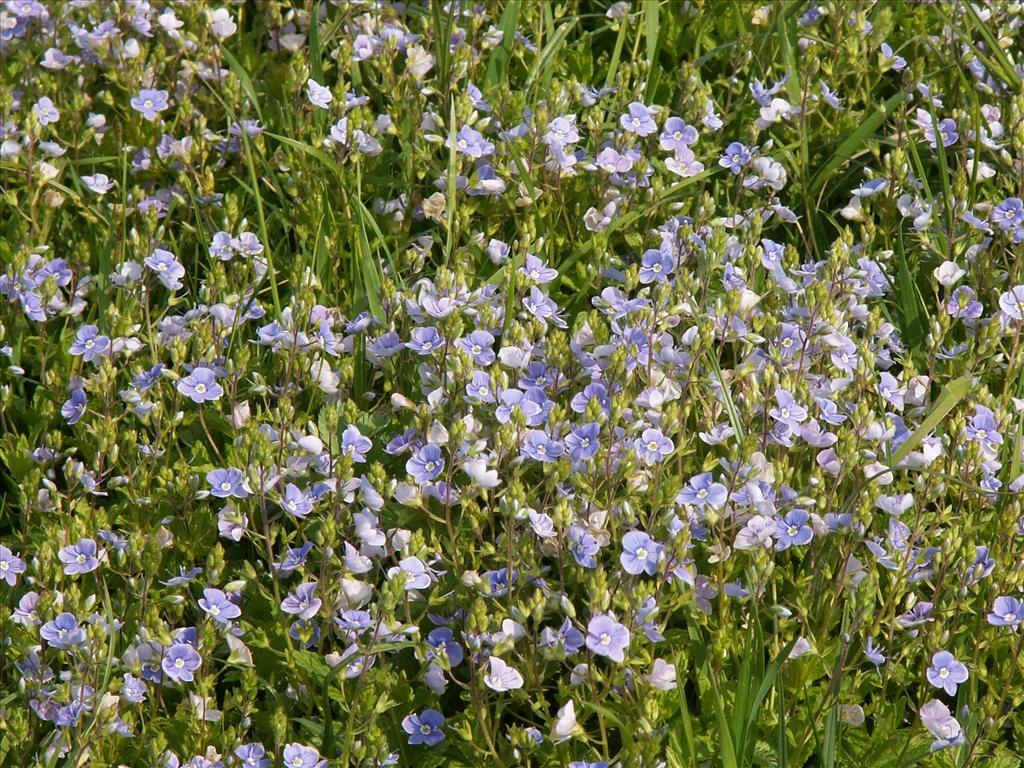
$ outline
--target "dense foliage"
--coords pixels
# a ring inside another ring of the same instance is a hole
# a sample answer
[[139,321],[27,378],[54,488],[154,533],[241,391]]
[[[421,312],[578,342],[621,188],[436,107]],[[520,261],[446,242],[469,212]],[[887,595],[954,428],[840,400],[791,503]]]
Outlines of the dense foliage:
[[524,2],[7,0],[0,15],[3,68],[0,133],[0,765],[334,768],[376,766],[1022,766],[1024,705],[1024,5],[1018,2]]

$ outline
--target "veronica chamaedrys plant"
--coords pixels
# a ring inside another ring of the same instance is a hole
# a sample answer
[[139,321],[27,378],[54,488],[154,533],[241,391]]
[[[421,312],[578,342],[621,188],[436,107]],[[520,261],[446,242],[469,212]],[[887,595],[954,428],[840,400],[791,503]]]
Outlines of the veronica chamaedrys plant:
[[1019,762],[1024,443],[1021,133],[1021,27],[1014,3],[749,3],[520,3],[48,3],[14,0],[0,9],[0,48],[11,87],[1,93],[0,164],[8,215],[0,216],[0,677],[12,680],[0,730],[0,753],[24,765],[337,766],[1014,765]]

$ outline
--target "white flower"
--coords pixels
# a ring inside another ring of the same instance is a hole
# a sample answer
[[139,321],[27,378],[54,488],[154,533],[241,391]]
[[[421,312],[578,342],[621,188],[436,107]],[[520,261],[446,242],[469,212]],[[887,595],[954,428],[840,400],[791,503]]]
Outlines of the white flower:
[[811,645],[807,639],[801,636],[798,639],[794,645],[789,655],[788,659],[795,659],[811,651],[812,649]]
[[490,671],[484,675],[484,682],[490,688],[498,692],[503,692],[523,687],[524,681],[522,675],[499,658],[493,656],[489,658]]
[[938,282],[945,287],[949,287],[956,284],[967,272],[960,267],[955,262],[947,260],[933,270],[933,275]]
[[756,123],[761,127],[767,127],[773,124],[789,118],[795,109],[785,99],[777,98],[773,98],[769,104],[760,109],[760,118]]
[[422,47],[418,45],[412,45],[407,50],[407,70],[417,79],[422,79],[430,70],[434,65],[434,56]]
[[211,12],[207,11],[212,33],[219,39],[223,40],[233,35],[237,30],[237,26],[234,22],[230,13],[226,8],[220,8]]
[[577,730],[577,722],[575,712],[574,701],[570,700],[558,710],[557,716],[551,732],[551,741],[556,744],[562,743],[572,738]]
[[177,30],[183,26],[183,22],[178,19],[172,9],[168,8],[159,15],[157,20],[161,27],[173,38],[178,38],[180,35]]
[[478,458],[474,458],[464,461],[462,467],[466,474],[472,478],[474,482],[482,488],[494,488],[501,484],[496,470],[487,468],[487,463],[484,459]]
[[770,550],[773,546],[773,535],[776,529],[775,521],[767,517],[756,515],[748,520],[745,526],[737,535],[734,545],[736,549],[753,549],[760,546]]
[[613,201],[607,204],[600,212],[595,207],[591,207],[584,216],[584,222],[587,229],[593,232],[601,232],[609,226],[616,209],[616,203]]
[[920,715],[923,724],[936,740],[932,745],[932,751],[962,742],[962,729],[960,723],[952,715],[946,705],[939,700],[934,699],[921,706]]
[[96,193],[102,195],[109,191],[113,187],[115,183],[104,174],[98,172],[98,174],[87,176],[82,176],[81,179],[87,188]]
[[666,691],[677,689],[676,670],[674,665],[667,662],[659,658],[654,660],[652,672],[644,678],[654,687],[659,690]]
[[611,5],[606,12],[606,17],[610,19],[620,20],[624,19],[628,15],[630,8],[630,3],[623,0],[621,0]]

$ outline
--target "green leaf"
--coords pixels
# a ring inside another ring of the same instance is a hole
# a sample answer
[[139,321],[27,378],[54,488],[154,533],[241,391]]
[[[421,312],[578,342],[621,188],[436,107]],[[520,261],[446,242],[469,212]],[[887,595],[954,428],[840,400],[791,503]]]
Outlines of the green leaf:
[[1022,81],[1015,68],[1000,44],[993,35],[988,25],[980,19],[976,10],[971,3],[966,3],[963,7],[966,17],[985,39],[987,46],[995,57],[998,66],[992,66],[991,62],[987,65],[994,70],[998,69],[999,75],[1014,89],[1019,91]]
[[313,13],[310,22],[309,36],[310,42],[310,69],[312,77],[317,83],[324,84],[323,79],[323,73],[321,47],[321,43],[319,33],[319,24],[321,2],[319,0],[314,4]]
[[812,179],[810,185],[811,197],[816,198],[824,184],[840,166],[853,157],[892,113],[896,106],[904,100],[905,95],[901,92],[890,97],[878,107],[877,111],[868,117],[841,143],[832,156],[818,171]]
[[894,288],[899,301],[901,322],[900,332],[904,343],[911,352],[922,349],[929,332],[928,322],[925,317],[926,312],[913,279],[902,248],[899,255],[898,274],[898,284]]
[[489,57],[485,83],[488,88],[492,88],[503,82],[507,76],[509,55],[514,43],[514,36],[523,0],[509,0],[499,20],[499,27],[503,34],[502,42],[494,49]]
[[826,717],[822,750],[822,764],[823,768],[835,768],[838,749],[839,711],[839,702],[833,702],[829,708]]
[[753,698],[748,705],[744,727],[744,734],[752,733],[756,726],[761,707],[769,691],[774,687],[782,666],[789,657],[799,638],[793,638],[783,649],[778,656],[768,667]]
[[645,34],[648,70],[648,77],[645,92],[645,100],[650,101],[656,89],[660,73],[657,56],[660,42],[660,0],[644,0],[643,10],[645,21]]
[[723,700],[714,673],[710,673],[709,677],[711,684],[711,694],[714,706],[719,738],[718,745],[723,768],[738,768],[733,737],[725,713]]
[[705,355],[710,363],[722,394],[727,416],[734,431],[734,442],[741,448],[746,436],[736,407],[729,388],[724,380],[716,355],[709,350]]
[[953,381],[948,384],[918,428],[912,434],[891,457],[890,466],[897,466],[907,455],[918,447],[924,439],[967,394],[972,390],[974,377],[971,373]]
[[230,51],[226,48],[221,47],[221,52],[227,62],[229,67],[235,74],[238,79],[243,90],[249,99],[260,121],[264,121],[258,97],[252,80],[245,69]]

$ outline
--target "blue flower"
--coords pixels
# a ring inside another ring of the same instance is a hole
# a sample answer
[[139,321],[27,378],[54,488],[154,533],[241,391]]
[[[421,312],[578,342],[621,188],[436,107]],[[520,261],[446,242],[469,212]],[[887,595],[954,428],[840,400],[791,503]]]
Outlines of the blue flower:
[[266,751],[263,745],[258,743],[251,743],[241,745],[234,751],[234,755],[241,761],[242,768],[270,768],[274,762],[266,756]]
[[987,619],[990,624],[996,626],[1015,626],[1024,620],[1024,605],[1019,599],[1009,596],[998,596],[994,602],[992,612],[989,613]]
[[620,123],[625,131],[636,134],[641,137],[645,137],[654,133],[659,129],[655,120],[656,111],[653,107],[648,107],[639,102],[631,102],[627,108],[628,112],[620,117]]
[[946,311],[951,317],[972,320],[980,318],[983,312],[983,305],[977,300],[975,291],[968,286],[958,286],[950,295],[945,304]]
[[23,573],[26,569],[26,562],[6,546],[0,546],[0,580],[5,582],[12,587],[16,585],[18,574]]
[[751,160],[751,154],[748,148],[740,142],[732,142],[726,148],[724,154],[720,157],[719,162],[720,166],[729,170],[736,175],[740,174],[742,170]]
[[581,529],[575,526],[569,530],[570,550],[578,564],[586,568],[595,568],[597,564],[595,556],[600,548],[599,544],[595,538]]
[[45,126],[58,121],[60,117],[60,114],[49,97],[44,96],[37,101],[33,107],[33,112],[41,125]]
[[585,639],[583,633],[573,625],[569,618],[565,618],[557,632],[547,627],[542,631],[539,643],[540,648],[558,647],[562,649],[566,655],[572,655],[578,652],[585,645]]
[[333,99],[333,96],[329,88],[321,85],[311,78],[307,79],[307,98],[311,104],[322,109],[329,109]]
[[494,336],[485,330],[477,330],[458,340],[457,345],[473,357],[475,364],[486,367],[495,361],[495,354],[492,348],[495,341]]
[[724,505],[728,496],[728,491],[724,485],[714,482],[712,473],[706,472],[694,476],[676,497],[677,503],[691,505],[700,508],[707,506],[718,509]]
[[207,588],[203,590],[204,597],[198,600],[199,607],[217,622],[223,624],[229,624],[232,619],[238,618],[241,614],[241,609],[228,599],[227,595],[222,590],[214,588]]
[[669,274],[675,267],[675,259],[669,254],[657,249],[648,249],[641,258],[641,264],[638,275],[639,283],[646,284],[654,282],[667,282]]
[[245,485],[245,477],[241,470],[234,467],[212,470],[206,474],[206,479],[211,488],[211,495],[218,498],[245,498],[250,494]]
[[596,655],[605,656],[616,662],[622,663],[625,658],[625,652],[630,644],[630,632],[626,626],[618,622],[611,616],[607,614],[597,614],[589,621],[586,642],[587,648]]
[[1008,197],[992,209],[990,216],[991,222],[1004,232],[1008,232],[1024,224],[1024,202],[1021,198],[1013,197]]
[[495,148],[494,144],[484,139],[482,134],[478,131],[468,126],[463,126],[453,139],[456,150],[460,153],[475,159],[479,159],[493,154]]
[[147,686],[144,680],[136,677],[130,673],[125,673],[123,677],[123,682],[120,694],[121,698],[132,703],[143,703],[146,699]]
[[197,366],[189,374],[178,381],[176,387],[178,392],[198,404],[209,401],[215,401],[223,395],[224,391],[221,385],[217,383],[216,374],[212,369],[202,366]]
[[807,410],[795,400],[788,391],[778,388],[774,394],[778,406],[769,410],[769,416],[777,422],[785,425],[794,432],[799,432],[801,423],[807,418]]
[[283,612],[297,616],[302,619],[309,620],[315,616],[322,604],[321,600],[314,595],[317,586],[317,582],[305,582],[297,587],[294,591],[282,600],[280,607]]
[[542,430],[533,429],[527,431],[520,445],[520,455],[545,463],[555,462],[564,452],[564,448],[560,442],[551,438],[547,433]]
[[623,538],[622,546],[623,550],[620,556],[620,561],[624,570],[628,573],[634,575],[645,573],[650,576],[656,575],[663,550],[663,546],[642,531],[629,531]]
[[59,560],[65,564],[64,573],[68,575],[74,575],[87,573],[96,570],[100,564],[99,558],[103,556],[103,552],[98,551],[96,541],[90,538],[83,538],[74,545],[63,547],[58,553]]
[[71,613],[65,612],[60,614],[54,619],[44,624],[40,629],[40,635],[50,646],[67,651],[82,644],[86,641],[85,631],[78,625],[78,619]]
[[169,290],[176,291],[182,288],[181,278],[185,276],[185,270],[172,252],[158,248],[144,260],[145,265],[156,272],[159,280]]
[[573,462],[577,463],[585,461],[595,456],[600,448],[599,436],[600,432],[600,424],[591,422],[581,426],[573,427],[569,434],[564,439],[565,445]]
[[681,118],[673,116],[667,119],[659,139],[659,145],[663,150],[676,152],[687,149],[698,140],[698,132],[694,127],[690,126]]
[[427,444],[418,450],[406,463],[406,471],[412,476],[416,483],[421,484],[432,481],[440,475],[446,464],[439,447],[434,444]]
[[999,301],[999,305],[1001,310],[1009,319],[1019,321],[1024,320],[1024,285],[1018,285],[1001,294]]
[[77,423],[84,414],[86,410],[87,400],[84,390],[80,387],[73,390],[69,399],[64,402],[61,409],[61,413],[69,425],[73,425]]
[[969,676],[967,667],[956,659],[952,654],[946,651],[940,651],[933,655],[931,664],[926,674],[927,678],[932,685],[942,689],[950,696],[956,695],[958,685],[965,682]]
[[476,404],[481,403],[492,403],[496,402],[491,377],[489,374],[483,371],[475,371],[472,375],[471,380],[466,386],[465,390],[468,401]]
[[301,546],[287,549],[284,560],[278,563],[274,563],[274,568],[282,577],[286,577],[290,575],[304,564],[313,546],[313,542],[306,541]]
[[99,334],[98,326],[87,324],[78,330],[76,337],[69,350],[70,355],[82,356],[84,361],[89,362],[108,351],[110,347],[110,338]]
[[431,647],[427,654],[427,659],[432,659],[443,654],[447,656],[450,666],[454,667],[460,665],[464,657],[464,652],[461,646],[454,641],[454,632],[446,626],[432,630],[427,637],[427,642]]
[[993,412],[987,407],[980,405],[976,405],[974,414],[970,422],[965,429],[968,439],[980,444],[982,448],[990,452],[996,451],[998,446],[1002,445],[1003,439],[998,430],[998,426]]
[[527,254],[524,265],[518,271],[527,276],[533,284],[546,284],[557,278],[558,271],[549,267],[539,258],[531,254]]
[[348,425],[342,433],[341,448],[341,453],[351,458],[354,463],[364,463],[366,460],[366,454],[372,447],[372,441],[363,435],[355,425]]
[[161,662],[161,668],[168,677],[178,682],[191,682],[194,678],[194,672],[201,666],[202,660],[200,655],[190,644],[179,642],[171,646],[164,656]]
[[304,519],[313,509],[314,504],[312,499],[295,485],[291,483],[286,484],[285,492],[279,504],[286,513],[298,519]]
[[318,751],[311,747],[296,743],[291,743],[286,745],[283,751],[283,764],[284,768],[321,768],[327,764],[321,757]]
[[490,656],[489,661],[489,670],[483,677],[485,685],[495,691],[502,692],[522,688],[524,683],[524,678],[520,673],[496,656]]
[[406,343],[407,347],[415,351],[421,355],[429,355],[435,350],[444,345],[445,341],[434,327],[430,326],[414,328],[411,333],[412,340]]
[[132,108],[141,113],[144,119],[148,121],[155,121],[161,111],[167,109],[168,105],[168,92],[164,90],[148,89],[143,89],[129,101]]
[[641,463],[648,465],[658,463],[671,454],[675,447],[673,441],[665,436],[658,428],[647,428],[634,442],[634,449]]
[[813,537],[812,528],[808,525],[809,515],[804,509],[794,509],[783,518],[782,522],[777,524],[775,532],[777,551],[783,551],[794,545],[803,546],[810,542]]
[[445,723],[445,717],[439,711],[429,708],[420,713],[408,715],[402,721],[403,730],[409,734],[408,744],[413,745],[423,744],[430,747],[435,746],[445,739],[445,735],[442,730]]

